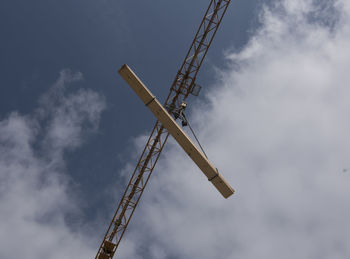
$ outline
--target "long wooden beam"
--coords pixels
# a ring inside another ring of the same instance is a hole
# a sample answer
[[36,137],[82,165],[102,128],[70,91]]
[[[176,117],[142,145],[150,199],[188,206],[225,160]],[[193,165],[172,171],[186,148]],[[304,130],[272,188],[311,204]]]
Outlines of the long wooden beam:
[[130,68],[125,63],[118,72],[134,91],[168,131],[175,139],[183,149],[206,176],[208,179],[226,199],[234,193],[233,188],[229,185],[219,172],[197,147],[171,116],[168,112],[155,97]]

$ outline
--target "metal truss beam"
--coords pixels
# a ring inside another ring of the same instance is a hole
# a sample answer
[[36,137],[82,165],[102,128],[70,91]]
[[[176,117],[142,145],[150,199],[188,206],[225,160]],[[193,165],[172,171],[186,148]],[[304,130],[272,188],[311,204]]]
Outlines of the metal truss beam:
[[[109,226],[95,258],[98,259],[109,259],[113,258],[137,205],[141,197],[166,142],[168,138],[169,134],[158,120],[153,129],[129,182],[113,218]],[[164,105],[166,108],[169,104],[176,108],[185,100],[192,91],[195,84],[196,77],[214,37],[231,0],[211,0],[207,10],[186,56],[176,76]]]

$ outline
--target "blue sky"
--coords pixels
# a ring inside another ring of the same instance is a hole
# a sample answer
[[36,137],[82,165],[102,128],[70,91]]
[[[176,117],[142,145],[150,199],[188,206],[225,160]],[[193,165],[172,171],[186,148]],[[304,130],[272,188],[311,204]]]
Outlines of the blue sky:
[[[350,42],[350,5],[344,0],[319,2],[295,0],[268,1],[240,0],[232,2],[197,79],[203,89],[198,99],[191,98],[188,114],[212,161],[237,191],[233,199],[223,200],[207,182],[173,140],[169,142],[120,247],[120,258],[314,258],[349,258],[349,183],[348,110],[350,53],[347,46]],[[5,0],[0,2],[0,83],[2,91],[0,102],[0,233],[0,258],[90,258],[94,256],[149,132],[155,119],[116,73],[123,63],[128,63],[159,99],[164,100],[209,2],[169,1],[146,2],[142,1],[29,1]],[[25,245],[15,254],[18,242]]]
[[[0,64],[2,75],[0,83],[6,94],[1,95],[0,105],[1,117],[5,117],[14,110],[24,114],[32,112],[37,106],[38,99],[55,81],[62,69],[69,69],[74,72],[82,72],[84,79],[72,86],[76,89],[82,87],[91,89],[106,97],[107,109],[103,112],[98,133],[89,137],[84,146],[66,155],[68,172],[79,185],[79,189],[89,201],[87,205],[87,215],[96,213],[95,207],[103,206],[109,194],[105,197],[102,193],[92,193],[91,188],[106,189],[113,182],[118,181],[118,172],[123,165],[131,138],[150,130],[154,122],[152,115],[142,107],[138,100],[123,83],[117,74],[117,70],[124,62],[131,65],[161,100],[166,97],[175,74],[181,64],[208,3],[204,1],[190,5],[188,1],[172,2],[157,1],[153,3],[126,1],[47,1],[35,0],[29,3],[22,1],[2,1],[0,23],[2,35]],[[233,46],[239,48],[248,40],[249,30],[254,28],[255,21],[256,1],[237,1],[231,7],[209,53],[206,64],[203,66],[199,83],[208,88],[215,79],[213,66],[223,66],[223,51]]]

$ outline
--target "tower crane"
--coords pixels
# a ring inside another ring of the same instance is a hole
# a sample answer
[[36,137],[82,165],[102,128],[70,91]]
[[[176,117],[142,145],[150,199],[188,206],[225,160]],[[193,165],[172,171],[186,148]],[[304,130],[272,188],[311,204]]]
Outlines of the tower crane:
[[[224,179],[218,171],[198,148],[193,143],[176,122],[175,120],[180,117],[181,113],[186,106],[186,100],[190,94],[197,95],[199,87],[195,82],[200,68],[231,0],[211,0],[186,56],[171,86],[169,94],[163,106],[159,102],[135,74],[128,65],[123,65],[119,71],[119,73],[157,118],[156,122],[130,179],[116,211],[96,255],[95,259],[112,259],[115,254],[117,249],[146,186],[167,140],[171,134],[180,145],[222,195],[226,198],[233,194],[234,190]],[[183,120],[183,125],[187,124]]]

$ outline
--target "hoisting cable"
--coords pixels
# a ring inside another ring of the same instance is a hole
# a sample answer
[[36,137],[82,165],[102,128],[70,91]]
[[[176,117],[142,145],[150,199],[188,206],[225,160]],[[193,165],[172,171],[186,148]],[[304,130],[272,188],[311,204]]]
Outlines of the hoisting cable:
[[208,159],[208,158],[201,144],[190,124],[184,113],[182,113],[182,115],[190,129],[198,144],[201,150],[207,159]]

